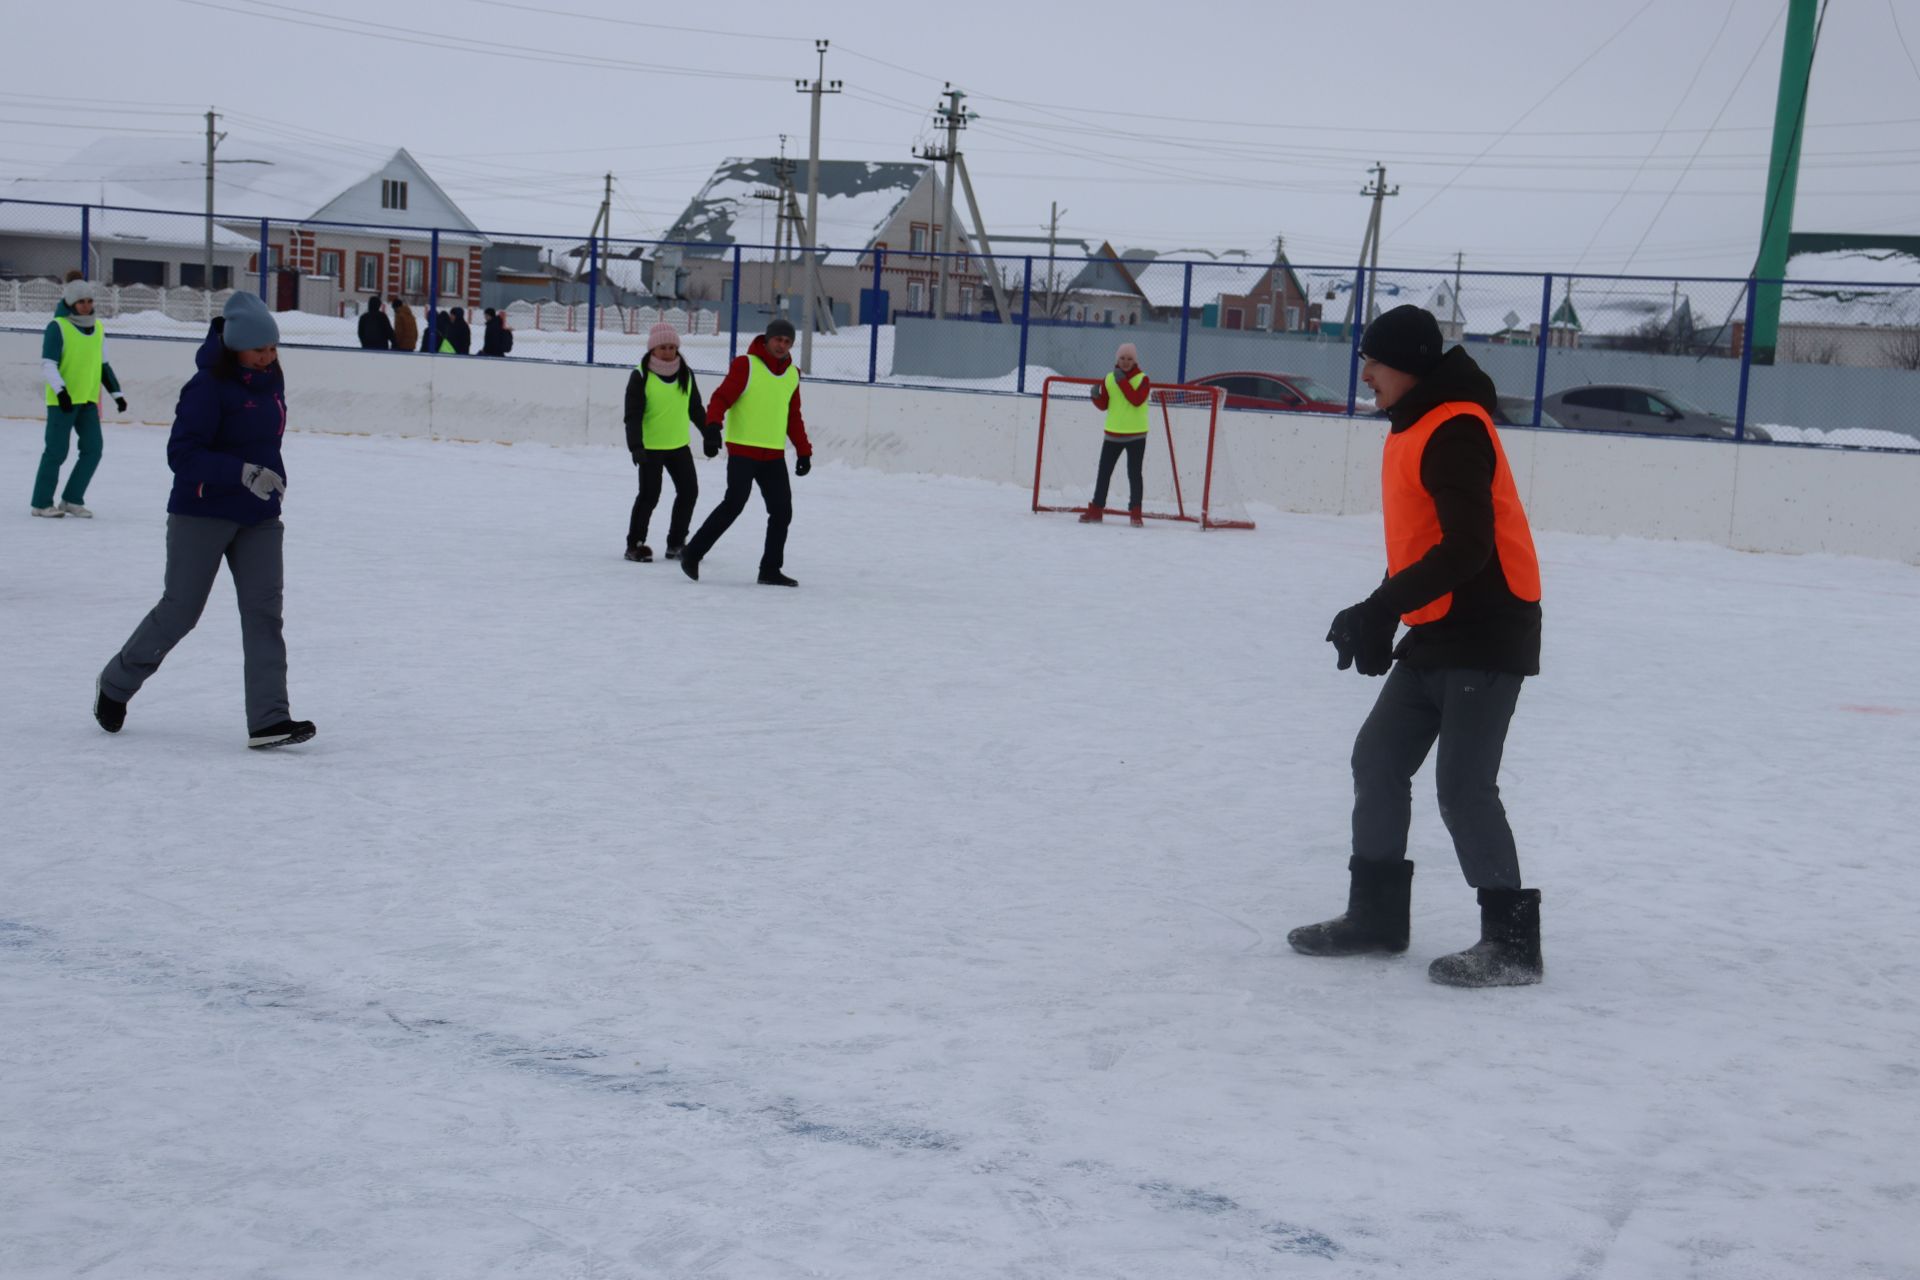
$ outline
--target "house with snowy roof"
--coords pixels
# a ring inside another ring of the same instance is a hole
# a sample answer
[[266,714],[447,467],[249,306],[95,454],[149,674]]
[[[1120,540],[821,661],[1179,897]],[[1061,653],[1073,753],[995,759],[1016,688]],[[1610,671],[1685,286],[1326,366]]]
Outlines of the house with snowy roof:
[[[932,313],[944,224],[944,187],[934,166],[925,162],[820,161],[817,245],[821,285],[839,321],[848,322],[863,293],[874,288],[874,251],[881,250],[882,289],[888,296],[888,313]],[[723,160],[664,236],[666,243],[655,253],[659,271],[673,270],[687,301],[725,300],[733,287],[734,248],[740,248],[739,298],[745,304],[774,307],[803,296],[804,282],[799,232],[783,209],[804,215],[810,162],[763,157]],[[989,307],[991,295],[974,240],[963,221],[964,199],[956,207],[954,257],[948,264],[948,315],[976,316]]]
[[[406,149],[319,148],[233,135],[223,138],[215,157],[214,289],[257,281],[262,249],[275,280],[268,299],[279,309],[353,311],[373,295],[400,295],[418,303],[427,300],[435,231],[439,247],[438,295],[442,305],[479,305],[484,236]],[[0,194],[0,276],[61,275],[82,261],[78,210],[18,201],[48,201],[89,206],[86,222],[90,275],[105,284],[205,288],[205,147],[194,137],[107,137],[90,144],[42,176],[14,180]]]

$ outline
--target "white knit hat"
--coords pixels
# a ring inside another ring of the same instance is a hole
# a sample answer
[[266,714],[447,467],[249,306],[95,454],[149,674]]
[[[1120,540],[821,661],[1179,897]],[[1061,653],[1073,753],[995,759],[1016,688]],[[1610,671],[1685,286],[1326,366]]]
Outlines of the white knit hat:
[[77,279],[67,283],[62,294],[62,299],[70,309],[81,301],[97,301],[97,289],[93,282],[83,279]]

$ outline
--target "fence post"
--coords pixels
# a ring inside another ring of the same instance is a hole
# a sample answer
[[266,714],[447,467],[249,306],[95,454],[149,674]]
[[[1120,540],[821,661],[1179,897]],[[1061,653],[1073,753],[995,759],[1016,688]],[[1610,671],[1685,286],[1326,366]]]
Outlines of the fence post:
[[1744,441],[1750,376],[1753,361],[1754,343],[1754,331],[1757,297],[1757,281],[1751,278],[1747,282],[1747,289],[1735,430],[1735,441]]
[[440,277],[439,258],[440,230],[436,227],[431,230],[428,290],[428,297],[425,350],[430,353],[438,353],[437,324],[438,282]]
[[876,248],[874,254],[874,266],[871,307],[868,317],[870,324],[869,363],[868,382],[871,386],[877,381],[877,357],[879,330],[883,318],[881,314],[883,279],[883,261],[886,249]]
[[729,357],[729,365],[737,357],[739,324],[741,269],[741,247],[736,243],[733,252],[731,294]]
[[1186,384],[1189,341],[1191,291],[1193,273],[1193,263],[1188,262],[1184,264],[1183,281],[1183,291],[1181,307],[1181,322],[1176,383]]
[[1543,278],[1540,331],[1538,343],[1532,426],[1538,427],[1541,421],[1548,350],[1550,339],[1550,333],[1553,275],[1549,272]]
[[1031,318],[1031,293],[1033,258],[1030,254],[1024,258],[1023,273],[1023,302],[1020,321],[1020,333],[1016,374],[1016,391],[1023,394],[1026,389],[1026,372],[1028,360]]
[[590,261],[586,363],[590,365],[595,362],[595,352],[597,321],[597,287],[599,267],[598,235],[589,238]]
[[269,220],[263,217],[260,221],[260,237],[258,255],[258,291],[260,299],[268,304],[270,311],[272,307],[269,297],[267,281],[270,268]]
[[91,279],[90,228],[90,207],[83,205],[81,209],[80,262],[81,275],[83,279]]
[[1364,327],[1363,312],[1366,269],[1362,266],[1356,268],[1352,307],[1350,311],[1350,360],[1349,383],[1346,412],[1350,417],[1356,415],[1357,389],[1359,383],[1361,331]]

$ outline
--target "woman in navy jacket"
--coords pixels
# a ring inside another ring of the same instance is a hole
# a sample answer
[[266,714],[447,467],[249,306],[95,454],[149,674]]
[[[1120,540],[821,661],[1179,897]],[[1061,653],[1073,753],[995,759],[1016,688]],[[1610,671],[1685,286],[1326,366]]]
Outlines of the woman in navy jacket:
[[288,703],[286,652],[282,634],[283,536],[280,496],[287,486],[280,448],[286,420],[283,373],[277,358],[278,325],[257,296],[234,293],[197,354],[198,371],[182,389],[167,451],[174,482],[168,506],[166,564],[163,597],[103,670],[96,683],[95,715],[103,730],[117,734],[124,723],[127,703],[199,620],[223,558],[233,577],[242,623],[249,747],[266,748],[307,741],[316,733],[312,722],[292,720]]

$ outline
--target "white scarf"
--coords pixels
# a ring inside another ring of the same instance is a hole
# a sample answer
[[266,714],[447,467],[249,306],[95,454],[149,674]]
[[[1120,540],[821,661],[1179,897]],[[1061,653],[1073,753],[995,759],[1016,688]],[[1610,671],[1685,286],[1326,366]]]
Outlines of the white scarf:
[[646,363],[649,370],[664,380],[672,380],[677,379],[681,372],[683,365],[683,360],[677,356],[670,362],[661,362],[650,354],[646,357]]

